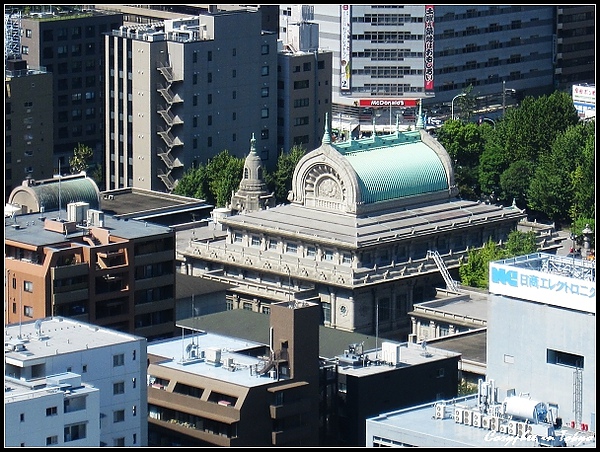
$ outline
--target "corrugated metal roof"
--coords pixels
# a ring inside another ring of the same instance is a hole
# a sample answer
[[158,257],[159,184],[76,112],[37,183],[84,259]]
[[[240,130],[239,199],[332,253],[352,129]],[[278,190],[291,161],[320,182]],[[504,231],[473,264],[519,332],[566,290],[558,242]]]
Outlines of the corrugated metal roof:
[[423,194],[448,190],[448,177],[442,161],[434,150],[421,141],[419,131],[413,131],[363,139],[333,145],[348,161],[356,172],[358,177],[363,202],[367,204]]
[[67,204],[73,202],[88,202],[91,209],[99,209],[99,193],[97,187],[91,178],[78,178],[76,179],[68,179],[62,180],[59,184],[58,182],[36,185],[29,187],[35,194],[39,202],[39,205],[44,207],[46,211],[53,211],[59,209],[59,193],[60,195],[60,206],[64,209]]

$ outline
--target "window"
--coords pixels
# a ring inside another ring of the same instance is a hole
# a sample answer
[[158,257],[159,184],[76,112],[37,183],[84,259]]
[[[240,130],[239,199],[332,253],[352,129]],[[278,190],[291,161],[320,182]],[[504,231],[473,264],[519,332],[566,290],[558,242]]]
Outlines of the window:
[[261,118],[263,118],[264,119],[269,117],[269,109],[267,108],[262,108],[261,111]]
[[269,54],[269,45],[267,44],[263,44],[261,47],[261,55],[264,55]]
[[25,420],[25,415],[26,414],[22,413],[20,415],[20,422],[24,422]]
[[33,291],[33,282],[29,281],[24,281],[24,291],[27,292],[32,293]]
[[113,384],[113,395],[124,394],[125,390],[125,387],[124,382],[118,382]]
[[124,364],[124,354],[120,354],[116,355],[113,355],[113,367],[123,366]]
[[327,261],[333,261],[334,254],[332,250],[325,250],[324,259]]
[[33,316],[33,307],[29,306],[24,306],[24,316],[32,318]]
[[305,62],[303,65],[303,71],[310,71],[311,69],[311,63],[309,62]]
[[310,84],[309,85],[309,80],[302,80],[300,81],[295,81],[294,84],[294,89],[302,89],[309,88]]
[[58,439],[57,435],[55,435],[46,438],[46,445],[54,445],[58,444]]
[[566,352],[559,351],[557,350],[547,349],[547,363],[575,368],[584,369],[584,357],[582,356]]
[[237,72],[234,68],[232,71],[232,78],[236,78],[237,74]]
[[57,407],[55,406],[53,407],[46,408],[46,416],[53,416],[58,414],[57,411]]
[[207,59],[208,61],[212,61],[212,51],[208,51],[207,55]]
[[86,438],[86,425],[83,423],[77,424],[64,427],[64,442],[68,442]]
[[113,412],[113,423],[115,423],[124,422],[125,418],[125,411],[123,410],[118,410]]
[[243,309],[246,310],[252,311],[252,304],[248,302],[244,302],[243,305]]
[[261,69],[261,75],[263,76],[265,76],[269,75],[269,66],[262,66]]
[[286,245],[286,253],[292,254],[296,254],[297,252],[297,244],[288,242]]
[[260,237],[256,236],[252,236],[251,243],[253,247],[260,247],[261,242]]
[[137,384],[137,380],[134,376],[132,379],[132,385],[133,389],[135,389]]
[[137,416],[137,407],[138,406],[134,405],[132,407],[132,416]]
[[261,89],[261,97],[268,97],[269,95],[269,89],[268,87],[264,87],[262,88]]
[[87,365],[83,365],[82,368],[82,373],[87,373]]
[[121,438],[115,438],[113,441],[114,448],[115,447],[124,447],[125,445],[125,438],[123,437],[119,437]]

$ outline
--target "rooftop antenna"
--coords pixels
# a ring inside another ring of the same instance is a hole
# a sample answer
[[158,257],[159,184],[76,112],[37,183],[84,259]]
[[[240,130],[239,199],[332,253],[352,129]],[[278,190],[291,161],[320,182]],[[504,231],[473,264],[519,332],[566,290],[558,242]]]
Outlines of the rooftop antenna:
[[22,333],[21,329],[22,325],[22,316],[23,312],[22,303],[22,286],[20,286],[20,290],[19,292],[20,298],[19,319],[19,334],[18,338],[21,339],[22,337]]
[[41,329],[42,321],[41,319],[37,319],[34,325],[36,334],[39,338],[41,335]]
[[58,162],[58,173],[59,174],[54,177],[58,177],[58,220],[60,220],[61,202],[61,180],[62,178],[60,166],[60,159]]

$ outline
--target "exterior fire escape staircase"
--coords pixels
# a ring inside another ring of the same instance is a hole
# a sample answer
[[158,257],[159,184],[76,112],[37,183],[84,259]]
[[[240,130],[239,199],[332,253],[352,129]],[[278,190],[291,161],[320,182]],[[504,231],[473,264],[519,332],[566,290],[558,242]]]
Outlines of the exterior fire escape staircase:
[[452,278],[443,260],[439,254],[436,250],[428,250],[427,255],[428,258],[432,258],[435,262],[443,277],[446,284],[446,289],[453,291],[459,291],[459,282],[452,279]]
[[176,181],[171,174],[174,169],[184,166],[179,159],[173,155],[184,144],[174,132],[178,126],[183,125],[184,121],[172,111],[174,106],[183,102],[183,100],[177,93],[173,92],[173,85],[181,80],[176,80],[174,74],[172,67],[160,65],[157,68],[164,78],[164,83],[159,85],[157,90],[161,95],[166,103],[158,106],[157,111],[164,122],[162,126],[158,126],[157,134],[164,140],[165,147],[159,147],[157,154],[161,159],[165,165],[165,169],[158,169],[157,174],[170,192],[175,186]]

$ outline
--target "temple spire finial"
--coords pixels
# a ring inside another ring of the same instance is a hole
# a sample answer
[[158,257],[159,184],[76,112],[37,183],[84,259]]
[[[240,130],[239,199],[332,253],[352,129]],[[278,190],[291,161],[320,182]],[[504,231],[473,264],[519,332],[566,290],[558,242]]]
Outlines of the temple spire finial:
[[329,124],[328,113],[326,113],[325,118],[325,131],[322,140],[322,144],[330,144],[331,142],[331,138],[329,128]]
[[250,152],[252,153],[256,151],[256,142],[255,135],[253,132],[252,135],[250,142]]
[[422,100],[419,100],[419,106],[418,117],[416,125],[416,129],[424,129],[425,127],[423,116],[422,107]]

